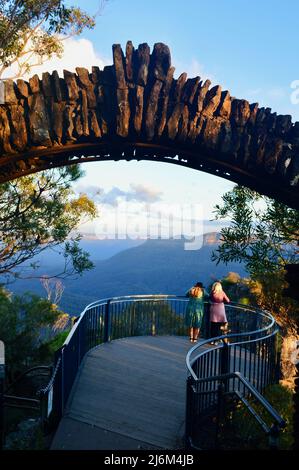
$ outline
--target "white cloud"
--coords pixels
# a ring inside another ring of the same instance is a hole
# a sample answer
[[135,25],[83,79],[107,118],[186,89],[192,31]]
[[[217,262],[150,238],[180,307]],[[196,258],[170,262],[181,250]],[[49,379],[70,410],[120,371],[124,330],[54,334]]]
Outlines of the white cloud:
[[293,115],[292,116],[293,122],[298,121],[299,121],[299,105],[297,105],[292,107],[289,114]]
[[267,99],[278,100],[285,99],[288,95],[287,89],[283,87],[277,86],[271,86],[273,87],[251,89],[247,90],[246,95],[249,99],[256,98],[254,97],[258,97],[261,99],[265,98]]
[[182,63],[174,58],[173,60],[173,64],[175,67],[175,75],[178,76],[182,73],[186,72],[188,76],[188,78],[193,78],[197,76],[198,76],[204,81],[208,78],[212,83],[214,86],[217,82],[217,80],[215,76],[211,73],[205,69],[204,65],[200,63],[197,59],[193,58],[190,63],[186,64],[187,63]]
[[160,201],[163,193],[156,188],[147,186],[140,184],[133,184],[133,183],[129,186],[131,186],[131,191],[129,194],[129,200],[135,200],[144,202],[149,203]]
[[282,87],[272,87],[274,88],[269,88],[266,93],[269,98],[278,99],[285,98],[287,95],[286,89]]
[[140,184],[130,183],[130,190],[124,190],[116,186],[106,191],[99,187],[92,185],[79,185],[75,187],[76,193],[85,193],[92,199],[96,202],[102,204],[106,204],[117,207],[120,201],[128,201],[146,203],[154,203],[160,201],[162,197],[163,193],[158,189],[153,187]]
[[257,89],[252,89],[248,90],[245,92],[245,96],[249,97],[249,99],[252,98],[256,97],[260,95],[261,95],[262,91],[262,88],[255,88]]
[[[52,72],[56,69],[61,77],[63,77],[63,69],[75,72],[75,67],[84,67],[90,70],[92,66],[98,66],[101,70],[106,65],[110,64],[111,60],[99,56],[97,52],[95,51],[93,43],[87,39],[81,38],[78,39],[74,38],[69,38],[64,43],[64,52],[62,58],[54,57],[44,63],[44,64],[33,67],[28,75],[25,75],[21,78],[27,79],[37,73],[40,77],[43,72]],[[11,68],[7,69],[2,78],[6,78],[15,75],[16,66],[12,66]]]

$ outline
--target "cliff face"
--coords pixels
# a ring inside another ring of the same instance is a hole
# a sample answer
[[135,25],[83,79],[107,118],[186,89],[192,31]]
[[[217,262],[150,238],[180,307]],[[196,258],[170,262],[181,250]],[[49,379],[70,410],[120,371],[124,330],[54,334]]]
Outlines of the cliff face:
[[210,233],[205,233],[203,236],[203,244],[204,246],[211,245],[218,245],[221,237],[219,232],[208,232]]

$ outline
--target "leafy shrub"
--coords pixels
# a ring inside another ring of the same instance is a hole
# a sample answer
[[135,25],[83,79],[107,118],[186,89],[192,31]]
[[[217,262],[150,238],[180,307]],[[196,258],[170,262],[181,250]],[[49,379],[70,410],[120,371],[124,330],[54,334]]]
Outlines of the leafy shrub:
[[[261,450],[269,448],[269,439],[258,423],[243,404],[238,404],[236,408],[230,413],[229,420],[223,430],[221,438],[222,443],[222,447],[226,448],[245,449],[259,449]],[[281,415],[286,422],[286,428],[280,432],[278,444],[279,449],[286,450],[292,449],[294,440],[293,435],[293,429],[294,425],[293,420],[294,412],[293,393],[287,388],[279,384],[268,386],[265,391],[264,396],[278,413]],[[249,401],[251,405],[257,413],[270,428],[273,421],[268,412],[258,403],[251,399]]]

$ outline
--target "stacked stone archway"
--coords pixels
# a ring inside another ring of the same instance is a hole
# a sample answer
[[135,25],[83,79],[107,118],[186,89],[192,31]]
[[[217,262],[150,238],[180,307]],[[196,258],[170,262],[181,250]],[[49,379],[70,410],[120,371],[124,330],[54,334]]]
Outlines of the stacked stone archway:
[[82,162],[108,160],[149,160],[170,162],[217,175],[248,186],[298,209],[299,207],[299,122],[293,123],[289,115],[278,115],[267,108],[261,108],[255,103],[251,104],[244,99],[236,99],[218,85],[212,87],[209,80],[202,80],[198,77],[188,78],[185,72],[175,79],[169,48],[161,43],[155,44],[152,52],[147,44],[140,44],[136,50],[129,41],[124,53],[119,45],[113,45],[113,65],[104,68],[92,67],[91,72],[78,66],[75,73],[64,71],[64,77],[60,78],[57,72],[43,74],[41,79],[36,75],[29,80],[5,81],[4,99],[0,107],[0,183],[25,175],[45,169]]

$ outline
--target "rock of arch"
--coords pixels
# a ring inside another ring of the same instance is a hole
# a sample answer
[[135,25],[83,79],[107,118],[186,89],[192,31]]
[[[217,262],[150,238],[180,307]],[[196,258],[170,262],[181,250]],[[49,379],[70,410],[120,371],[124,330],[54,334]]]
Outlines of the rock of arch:
[[155,44],[152,52],[147,44],[140,44],[136,50],[129,40],[124,54],[120,45],[113,45],[113,65],[104,68],[92,67],[91,71],[78,66],[75,73],[64,71],[64,77],[60,78],[57,72],[43,74],[41,79],[35,74],[28,82],[20,79],[15,82],[7,79],[4,83],[4,98],[0,108],[0,182],[4,182],[18,177],[50,168],[89,161],[110,160],[149,160],[170,162],[217,175],[247,186],[283,202],[294,208],[299,208],[299,122],[293,123],[290,115],[278,115],[269,108],[260,108],[258,104],[235,98],[218,85],[212,87],[209,80],[202,81],[200,77],[188,78],[186,72],[175,78],[168,46],[161,43]]

